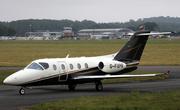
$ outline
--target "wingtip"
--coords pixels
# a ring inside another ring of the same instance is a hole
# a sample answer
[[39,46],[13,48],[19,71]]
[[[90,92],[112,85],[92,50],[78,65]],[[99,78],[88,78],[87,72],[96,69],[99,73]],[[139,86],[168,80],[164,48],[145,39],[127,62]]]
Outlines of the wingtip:
[[170,70],[165,73],[167,76],[170,72]]

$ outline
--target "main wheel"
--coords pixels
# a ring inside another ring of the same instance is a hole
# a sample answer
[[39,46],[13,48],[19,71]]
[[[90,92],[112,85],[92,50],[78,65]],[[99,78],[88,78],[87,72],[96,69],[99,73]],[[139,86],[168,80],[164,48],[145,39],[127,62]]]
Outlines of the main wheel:
[[103,89],[103,87],[101,83],[97,83],[99,84],[96,84],[96,90],[98,91],[102,91]]
[[69,84],[68,86],[69,90],[73,91],[74,89],[75,91],[76,84]]
[[19,90],[20,95],[24,95],[26,91],[24,90],[26,89],[22,88]]

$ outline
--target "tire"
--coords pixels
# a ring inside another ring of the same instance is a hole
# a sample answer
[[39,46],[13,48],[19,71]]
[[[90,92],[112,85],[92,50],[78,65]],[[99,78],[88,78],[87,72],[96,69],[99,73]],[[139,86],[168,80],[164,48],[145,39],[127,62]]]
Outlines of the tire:
[[22,95],[24,95],[26,91],[24,90],[26,89],[22,88],[19,90],[19,94]]
[[96,90],[98,91],[102,91],[103,89],[103,88],[102,84],[96,84]]
[[69,84],[68,86],[69,90],[73,91],[74,89],[75,91],[76,84]]

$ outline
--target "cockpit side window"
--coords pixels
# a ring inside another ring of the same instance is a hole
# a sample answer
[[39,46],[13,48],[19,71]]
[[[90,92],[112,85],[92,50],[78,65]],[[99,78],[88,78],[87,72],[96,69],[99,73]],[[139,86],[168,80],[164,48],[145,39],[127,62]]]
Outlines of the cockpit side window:
[[28,69],[34,69],[39,70],[43,70],[43,69],[40,65],[36,63],[33,63],[26,68]]
[[44,67],[44,69],[48,69],[49,68],[49,64],[48,63],[40,62],[39,63],[40,65]]

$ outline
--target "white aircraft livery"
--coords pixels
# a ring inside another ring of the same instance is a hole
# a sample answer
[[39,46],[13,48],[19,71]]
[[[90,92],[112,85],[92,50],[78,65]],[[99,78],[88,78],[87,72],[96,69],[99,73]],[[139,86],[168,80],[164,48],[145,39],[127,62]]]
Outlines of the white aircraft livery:
[[130,39],[120,51],[114,54],[92,57],[84,57],[72,58],[68,58],[68,54],[66,58],[56,58],[44,59],[40,59],[33,61],[23,69],[19,71],[14,73],[6,78],[3,82],[5,84],[17,86],[21,86],[19,93],[22,95],[26,94],[25,93],[25,88],[31,87],[32,86],[55,85],[68,85],[69,90],[74,90],[76,86],[76,84],[81,84],[90,82],[94,82],[95,83],[95,87],[97,91],[101,91],[103,88],[101,81],[102,79],[118,78],[137,77],[150,76],[165,75],[169,73],[169,71],[166,73],[151,74],[129,75],[121,75],[123,74],[137,69],[143,51],[146,43],[148,39],[149,35],[158,34],[170,34],[173,32],[152,33],[149,31],[141,31],[139,32],[135,32]]

